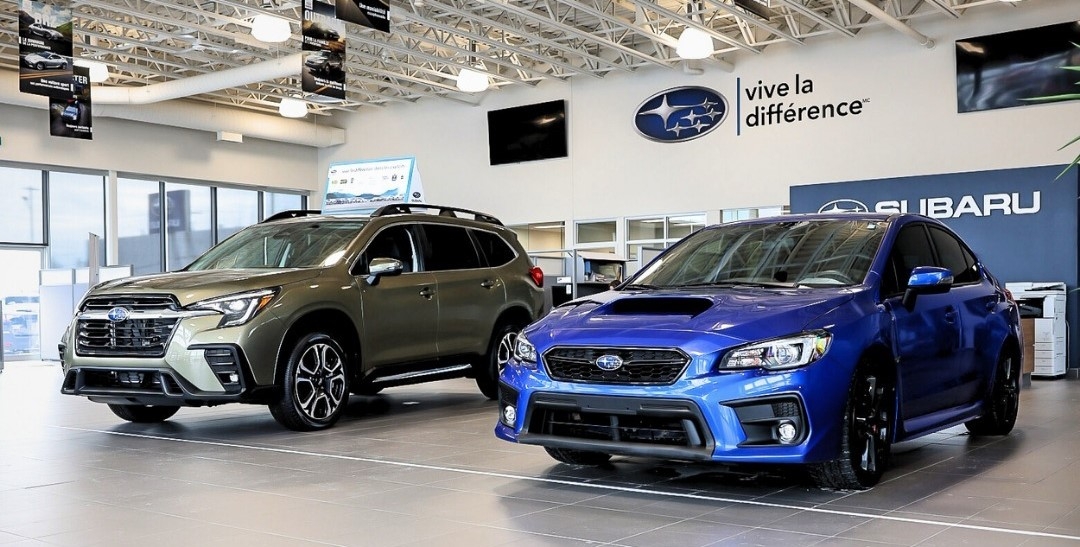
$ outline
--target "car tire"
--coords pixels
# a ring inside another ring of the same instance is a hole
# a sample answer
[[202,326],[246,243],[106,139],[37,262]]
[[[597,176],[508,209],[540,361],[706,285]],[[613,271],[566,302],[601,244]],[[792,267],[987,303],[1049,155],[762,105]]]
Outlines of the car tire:
[[127,421],[137,423],[158,423],[166,420],[176,414],[180,406],[135,405],[108,404],[108,406],[115,415]]
[[1014,427],[1018,411],[1020,389],[1021,372],[1020,368],[1021,362],[1014,355],[1004,354],[999,358],[996,368],[993,387],[984,405],[984,414],[980,418],[964,423],[970,434],[982,436],[995,436],[1008,434]]
[[545,447],[545,449],[550,456],[560,462],[573,465],[581,465],[598,466],[606,463],[610,460],[611,455],[603,452],[587,451],[572,449]]
[[840,456],[834,460],[810,466],[810,475],[817,485],[824,488],[846,490],[865,490],[877,484],[888,465],[895,419],[896,395],[894,376],[885,367],[865,359],[856,369],[844,409]]
[[39,70],[43,70],[45,67],[44,63],[38,62],[35,66],[36,69]]
[[523,325],[512,322],[506,322],[499,325],[495,328],[489,343],[488,351],[481,359],[481,367],[475,367],[475,381],[482,394],[489,399],[494,400],[498,399],[498,378],[503,368],[513,353],[514,345]]
[[349,394],[347,355],[330,334],[323,332],[313,332],[302,336],[296,341],[285,365],[283,382],[278,399],[269,405],[270,412],[278,423],[289,429],[297,431],[312,431],[328,428],[338,421],[347,406]]

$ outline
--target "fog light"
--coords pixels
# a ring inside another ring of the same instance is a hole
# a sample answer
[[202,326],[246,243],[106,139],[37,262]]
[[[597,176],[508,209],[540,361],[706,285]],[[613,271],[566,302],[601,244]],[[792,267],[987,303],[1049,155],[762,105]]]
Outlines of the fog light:
[[509,405],[504,408],[503,413],[503,419],[504,423],[511,426],[515,424],[516,420],[516,409],[513,405]]
[[237,383],[239,380],[238,374],[234,373],[230,373],[232,374],[229,374],[229,383]]
[[783,444],[790,444],[797,438],[798,431],[793,422],[784,420],[786,421],[781,421],[777,427],[777,433],[779,441]]

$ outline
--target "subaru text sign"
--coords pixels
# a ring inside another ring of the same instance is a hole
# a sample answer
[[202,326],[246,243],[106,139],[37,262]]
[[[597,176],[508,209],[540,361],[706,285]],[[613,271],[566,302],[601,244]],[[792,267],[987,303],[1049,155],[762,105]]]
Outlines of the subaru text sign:
[[654,95],[645,100],[637,109],[634,116],[634,126],[638,133],[646,138],[657,142],[672,143],[682,142],[698,138],[712,131],[724,121],[728,112],[728,102],[720,93],[705,87],[688,86],[668,89]]

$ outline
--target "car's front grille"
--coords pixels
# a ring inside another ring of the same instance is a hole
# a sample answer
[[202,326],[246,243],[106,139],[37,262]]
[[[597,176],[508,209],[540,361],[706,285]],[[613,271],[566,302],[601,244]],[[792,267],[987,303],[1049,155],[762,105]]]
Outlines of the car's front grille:
[[77,324],[76,354],[86,356],[162,357],[165,353],[167,343],[178,320],[177,316],[169,318],[134,318],[119,322],[114,322],[107,319],[78,319]]
[[690,449],[703,449],[710,444],[710,438],[700,413],[694,403],[680,400],[625,398],[617,397],[540,394],[532,401],[526,432],[545,437],[656,446],[680,447]]
[[[684,372],[690,360],[683,352],[671,349],[574,347],[555,347],[545,353],[543,359],[549,375],[555,380],[573,382],[625,384],[645,384],[664,385],[674,383]],[[613,370],[602,369],[597,364],[597,359],[603,356],[617,356],[623,364]]]
[[87,298],[82,304],[76,326],[76,354],[84,356],[137,357],[160,357],[164,356],[169,339],[179,319],[179,305],[171,295],[103,295]]

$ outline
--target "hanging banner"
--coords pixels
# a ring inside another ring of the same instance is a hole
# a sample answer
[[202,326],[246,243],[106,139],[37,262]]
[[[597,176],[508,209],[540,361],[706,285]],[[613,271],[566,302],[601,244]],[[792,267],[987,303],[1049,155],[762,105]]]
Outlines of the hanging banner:
[[333,163],[329,166],[322,210],[323,214],[362,213],[369,213],[382,206],[393,203],[424,203],[423,186],[414,156],[406,157]]
[[73,83],[74,93],[65,100],[50,98],[50,135],[60,137],[92,140],[92,134],[91,87],[89,77],[89,68],[80,66],[73,66]]
[[389,5],[381,0],[336,0],[336,15],[339,19],[384,32],[389,34]]
[[344,22],[335,18],[335,5],[329,0],[304,0],[302,27],[302,47],[303,51],[302,86],[303,91],[341,100],[345,99],[346,72],[344,63],[346,48]]
[[37,0],[19,0],[20,88],[20,92],[46,96],[65,101],[73,95],[72,74],[72,15],[70,2],[66,0],[57,1],[47,4]]

